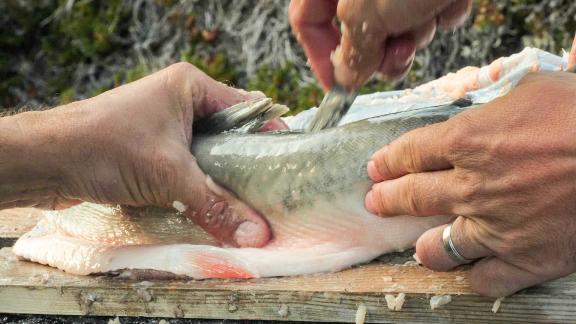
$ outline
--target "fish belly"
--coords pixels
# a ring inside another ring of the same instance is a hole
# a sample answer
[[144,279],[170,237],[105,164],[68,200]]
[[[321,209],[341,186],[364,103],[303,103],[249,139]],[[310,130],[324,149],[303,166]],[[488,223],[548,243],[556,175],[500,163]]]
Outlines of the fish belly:
[[[171,233],[176,226],[182,234],[181,226],[193,227],[185,217],[169,210],[144,211],[145,215],[130,216],[114,207],[85,203],[63,211],[49,212],[33,230],[20,238],[13,248],[15,254],[25,259],[55,267],[70,273],[82,275],[130,270],[151,270],[199,279],[210,278],[250,278],[306,274],[341,270],[352,265],[369,261],[384,253],[402,250],[410,246],[422,232],[431,227],[448,221],[447,217],[425,218],[404,217],[381,219],[362,210],[342,210],[335,214],[332,207],[330,213],[322,213],[322,207],[307,212],[271,222],[275,235],[273,242],[264,248],[232,248],[220,247],[198,228],[188,232],[189,236],[177,235],[170,237],[161,233],[148,233],[142,227],[154,224],[165,227],[166,233]],[[93,225],[112,221],[116,227]]]

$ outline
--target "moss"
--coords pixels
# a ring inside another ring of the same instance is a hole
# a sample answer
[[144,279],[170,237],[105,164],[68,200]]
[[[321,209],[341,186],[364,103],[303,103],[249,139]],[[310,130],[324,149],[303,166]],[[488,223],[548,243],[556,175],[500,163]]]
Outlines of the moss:
[[[146,65],[141,64],[134,67],[123,70],[115,71],[113,79],[113,87],[115,87],[138,80],[139,79],[152,72]],[[101,93],[109,89],[105,88],[99,88],[101,89],[96,89],[96,93]]]
[[[120,22],[128,19],[130,14],[129,8],[125,7],[122,0],[110,0],[101,2],[83,1],[79,1],[74,5],[73,9],[66,13],[57,23],[52,25],[52,37],[47,37],[43,44],[44,49],[51,54],[49,58],[56,64],[64,64],[81,59],[95,59],[110,53],[118,49],[121,45],[119,41],[115,40],[112,36],[119,31],[117,29],[121,27]],[[67,50],[62,53],[58,53],[53,50],[56,48],[64,49],[67,45]],[[127,28],[126,24],[122,27]]]
[[20,74],[19,68],[22,58],[35,54],[39,37],[46,33],[46,29],[42,26],[41,22],[56,8],[56,4],[50,1],[42,1],[32,6],[25,2],[21,1],[11,1],[9,0],[0,2],[0,34],[0,107],[11,107],[21,104],[11,93],[10,89],[17,89],[23,92],[31,92],[37,90],[31,88]]
[[182,60],[190,63],[194,65],[216,80],[230,84],[235,84],[238,75],[236,70],[229,62],[225,55],[221,53],[217,53],[206,58],[195,55],[193,47],[192,49],[185,51],[182,55]]
[[66,89],[60,93],[59,100],[60,103],[62,104],[66,104],[74,101],[75,94],[75,90],[72,88],[68,88]]
[[277,68],[271,68],[265,65],[260,68],[257,73],[247,84],[247,90],[260,90],[275,101],[286,105],[291,108],[291,114],[295,114],[307,108],[317,105],[322,98],[323,94],[321,89],[316,84],[301,84],[300,77],[291,64],[286,64],[285,66]]
[[[137,79],[151,72],[150,67],[121,62],[123,57],[131,58],[128,62],[136,62],[132,43],[125,41],[134,23],[132,8],[135,2],[128,0],[112,0],[106,1],[76,0],[70,10],[62,10],[70,1],[63,0],[23,1],[8,0],[0,2],[0,100],[0,108],[24,104],[18,100],[29,100],[44,104],[57,104],[100,93],[108,89]],[[214,30],[203,30],[192,11],[202,7],[182,6],[183,1],[167,0],[157,0],[144,4],[155,6],[159,17],[166,17],[165,22],[172,31],[183,31],[186,36],[176,49],[182,52],[182,59],[196,65],[215,79],[241,87],[262,91],[276,100],[293,108],[293,113],[318,104],[324,94],[317,85],[302,82],[301,76],[292,65],[277,67],[262,66],[255,75],[246,76],[242,66],[216,49],[224,48],[233,53],[223,42],[228,37]],[[472,28],[466,31],[476,38],[472,44],[462,43],[458,46],[491,47],[489,57],[482,58],[473,53],[455,62],[459,65],[491,59],[496,55],[505,55],[525,45],[537,46],[556,52],[568,45],[576,26],[576,18],[562,14],[572,10],[573,2],[562,0],[545,2],[534,0],[513,0],[502,2],[475,0],[475,14]],[[362,88],[360,93],[390,90],[419,82],[424,78],[436,77],[455,66],[436,65],[423,68],[416,65],[402,83],[374,81]],[[447,48],[453,47],[451,34],[445,37],[439,36],[436,42]],[[87,74],[77,72],[87,66],[94,68],[88,76],[98,79],[95,83],[84,82]],[[112,73],[109,69],[102,75],[102,62],[111,62],[120,67]],[[206,16],[206,12],[197,12],[199,23]],[[212,13],[221,19],[225,12]],[[161,47],[162,43],[152,45]],[[433,70],[434,74],[424,72]]]

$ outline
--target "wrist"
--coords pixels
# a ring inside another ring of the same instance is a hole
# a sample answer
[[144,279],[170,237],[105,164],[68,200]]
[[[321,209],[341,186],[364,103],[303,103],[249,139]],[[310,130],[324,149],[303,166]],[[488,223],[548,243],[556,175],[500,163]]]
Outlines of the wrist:
[[0,180],[0,208],[51,205],[61,194],[61,189],[77,150],[79,131],[85,123],[88,112],[79,102],[74,104],[58,107],[50,110],[27,112],[12,116],[0,118]]

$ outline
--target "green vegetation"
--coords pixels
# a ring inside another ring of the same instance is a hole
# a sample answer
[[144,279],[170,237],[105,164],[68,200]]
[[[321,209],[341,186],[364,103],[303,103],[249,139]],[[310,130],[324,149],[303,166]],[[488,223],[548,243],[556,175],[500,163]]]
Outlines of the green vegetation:
[[274,69],[265,65],[261,67],[254,78],[248,82],[247,89],[252,90],[258,90],[263,92],[277,102],[284,104],[291,108],[291,113],[294,114],[304,109],[317,105],[322,98],[323,93],[319,86],[315,84],[302,84],[299,80],[299,78],[292,65],[288,65]]
[[[111,88],[133,81],[161,67],[135,55],[135,38],[130,38],[145,9],[134,9],[135,0],[111,0],[107,1],[81,0],[74,1],[72,8],[67,8],[68,0],[24,1],[8,0],[0,2],[0,109],[29,103],[54,105],[96,95]],[[361,93],[389,90],[414,84],[469,62],[476,64],[492,59],[492,55],[508,54],[527,44],[558,52],[569,43],[576,28],[576,17],[567,14],[576,4],[567,0],[545,2],[533,0],[513,0],[505,2],[496,2],[488,0],[475,0],[476,12],[458,45],[454,45],[449,35],[440,35],[431,50],[436,57],[445,57],[468,46],[468,56],[463,55],[451,61],[424,67],[417,62],[402,84],[374,80],[361,89]],[[146,49],[157,58],[173,33],[182,32],[182,41],[174,44],[175,54],[168,57],[174,61],[180,59],[192,63],[214,78],[231,85],[264,92],[278,102],[288,105],[294,113],[318,104],[324,94],[317,84],[304,82],[302,78],[303,67],[289,63],[275,66],[260,65],[254,75],[247,75],[244,67],[239,65],[226,43],[230,38],[197,22],[196,17],[204,18],[208,12],[196,11],[200,6],[185,6],[181,2],[170,0],[154,0],[140,3],[162,19],[161,24],[170,29],[166,37],[146,44]],[[478,48],[488,48],[487,54],[479,54]]]

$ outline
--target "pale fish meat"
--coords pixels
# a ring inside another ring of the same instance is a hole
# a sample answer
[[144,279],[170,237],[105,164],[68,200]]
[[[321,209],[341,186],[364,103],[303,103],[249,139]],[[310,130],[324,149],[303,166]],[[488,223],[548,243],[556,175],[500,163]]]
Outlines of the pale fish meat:
[[[294,275],[341,270],[356,264],[367,262],[383,254],[411,247],[419,236],[428,229],[449,222],[451,218],[443,216],[421,218],[409,217],[381,218],[371,214],[364,208],[364,197],[372,184],[367,175],[366,164],[373,152],[409,130],[445,120],[461,111],[489,101],[506,93],[529,71],[565,69],[567,60],[543,51],[529,48],[520,53],[480,68],[469,67],[411,90],[379,93],[359,97],[338,127],[314,133],[302,133],[313,116],[313,109],[286,120],[292,131],[276,133],[254,133],[249,131],[274,114],[274,105],[247,103],[214,115],[207,123],[213,127],[211,134],[195,135],[192,151],[201,167],[217,183],[236,193],[238,197],[265,215],[273,231],[273,241],[263,248],[225,248],[175,210],[151,208],[145,209],[124,208],[85,203],[63,211],[47,212],[34,229],[20,238],[13,248],[14,253],[22,258],[56,267],[70,273],[83,275],[124,270],[147,270],[195,278],[247,278]],[[232,126],[243,126],[236,130],[214,133]]]

